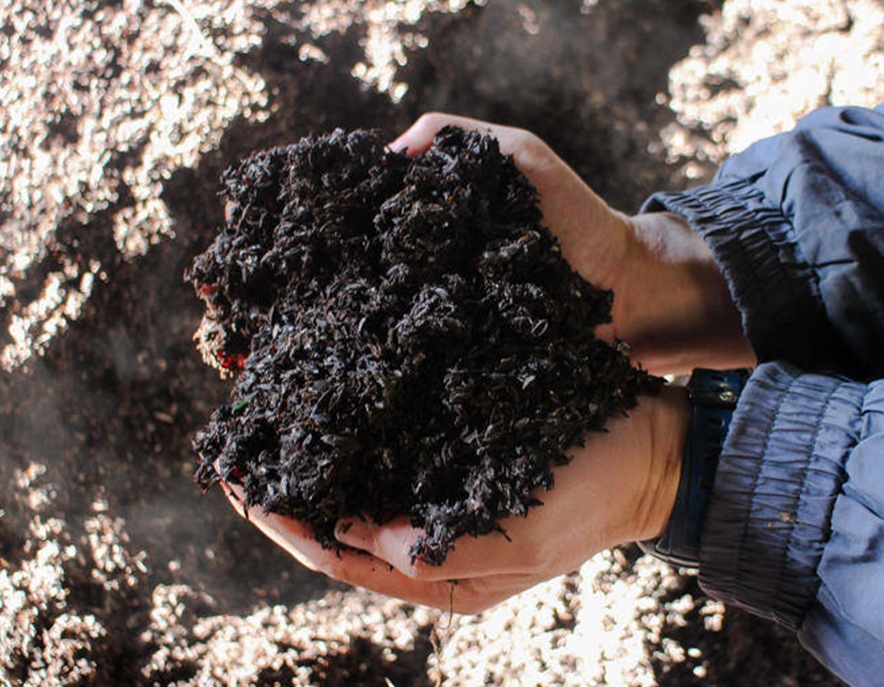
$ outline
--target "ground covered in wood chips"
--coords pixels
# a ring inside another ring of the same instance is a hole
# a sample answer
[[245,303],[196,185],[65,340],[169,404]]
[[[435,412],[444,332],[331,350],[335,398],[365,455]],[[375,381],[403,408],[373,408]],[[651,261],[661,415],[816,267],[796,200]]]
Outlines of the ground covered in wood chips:
[[469,3],[461,0],[164,1],[132,0],[13,0],[0,7],[0,419],[0,685],[370,685],[472,687],[482,685],[836,685],[785,632],[703,597],[694,580],[629,550],[613,550],[478,617],[448,617],[331,583],[302,569],[235,515],[219,494],[202,497],[194,486],[191,438],[227,396],[223,383],[201,362],[191,339],[202,309],[180,277],[224,220],[216,182],[225,166],[253,151],[335,129],[378,128],[391,139],[423,111],[439,109],[531,128],[616,206],[632,212],[650,190],[681,187],[709,177],[717,161],[752,138],[779,130],[808,109],[825,103],[874,105],[884,89],[880,35],[884,11],[876,0],[639,0]]

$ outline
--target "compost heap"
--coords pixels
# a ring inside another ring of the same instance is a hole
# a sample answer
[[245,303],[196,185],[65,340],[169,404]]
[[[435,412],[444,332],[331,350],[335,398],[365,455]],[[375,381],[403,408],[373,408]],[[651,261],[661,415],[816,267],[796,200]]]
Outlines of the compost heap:
[[206,252],[197,257],[188,275],[207,309],[197,337],[205,359],[236,379],[230,402],[218,408],[193,443],[201,458],[196,478],[204,489],[219,480],[243,485],[248,505],[308,522],[320,543],[335,547],[334,526],[338,519],[357,515],[382,523],[404,514],[424,532],[411,551],[412,557],[440,565],[459,536],[502,531],[499,520],[540,504],[536,493],[553,485],[553,467],[568,463],[567,448],[580,443],[584,431],[602,429],[606,419],[635,406],[637,394],[656,390],[660,381],[635,368],[618,348],[594,338],[595,326],[609,321],[613,294],[588,284],[565,263],[555,238],[542,226],[536,191],[490,135],[449,127],[439,132],[428,151],[415,157],[388,149],[378,132],[341,130],[256,154],[224,173],[221,184],[229,205],[226,225]]

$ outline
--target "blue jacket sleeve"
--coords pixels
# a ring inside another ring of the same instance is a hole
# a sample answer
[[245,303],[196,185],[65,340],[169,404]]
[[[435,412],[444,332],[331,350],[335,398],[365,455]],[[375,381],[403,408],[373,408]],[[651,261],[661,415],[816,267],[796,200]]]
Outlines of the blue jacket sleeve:
[[712,249],[743,318],[744,328],[761,362],[742,395],[724,445],[701,541],[700,582],[710,594],[795,629],[803,645],[852,686],[880,684],[884,669],[884,187],[884,109],[829,108],[805,117],[792,131],[760,142],[725,163],[712,184],[680,193],[655,194],[645,205],[644,211],[668,210],[685,216]]
[[683,215],[707,241],[726,276],[734,300],[742,314],[745,331],[760,361],[784,359],[813,370],[825,370],[867,379],[884,376],[884,160],[884,109],[828,108],[804,117],[792,131],[761,141],[723,164],[713,184],[684,192],[655,194],[644,206],[643,211],[667,210]]
[[700,581],[706,593],[797,630],[800,642],[834,672],[851,685],[880,685],[884,671],[884,380],[866,384],[822,375],[808,374],[787,363],[767,363],[756,369],[741,397],[723,448],[701,542]]

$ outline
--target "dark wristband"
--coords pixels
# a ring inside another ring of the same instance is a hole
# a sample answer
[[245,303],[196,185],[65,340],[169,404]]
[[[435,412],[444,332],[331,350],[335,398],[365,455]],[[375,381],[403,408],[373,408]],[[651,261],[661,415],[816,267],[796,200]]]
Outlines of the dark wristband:
[[638,543],[642,550],[676,566],[697,568],[699,564],[700,535],[722,447],[738,398],[748,378],[748,370],[717,371],[697,368],[693,373],[687,387],[691,408],[690,421],[684,452],[681,475],[676,499],[668,526],[659,538]]

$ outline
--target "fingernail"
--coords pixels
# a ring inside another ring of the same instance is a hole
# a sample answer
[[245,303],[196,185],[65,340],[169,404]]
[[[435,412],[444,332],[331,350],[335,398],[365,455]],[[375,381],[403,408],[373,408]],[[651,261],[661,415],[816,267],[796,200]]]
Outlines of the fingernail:
[[371,552],[374,548],[374,541],[371,527],[365,521],[358,519],[349,519],[339,521],[336,525],[334,534],[336,539],[341,543],[351,547]]

